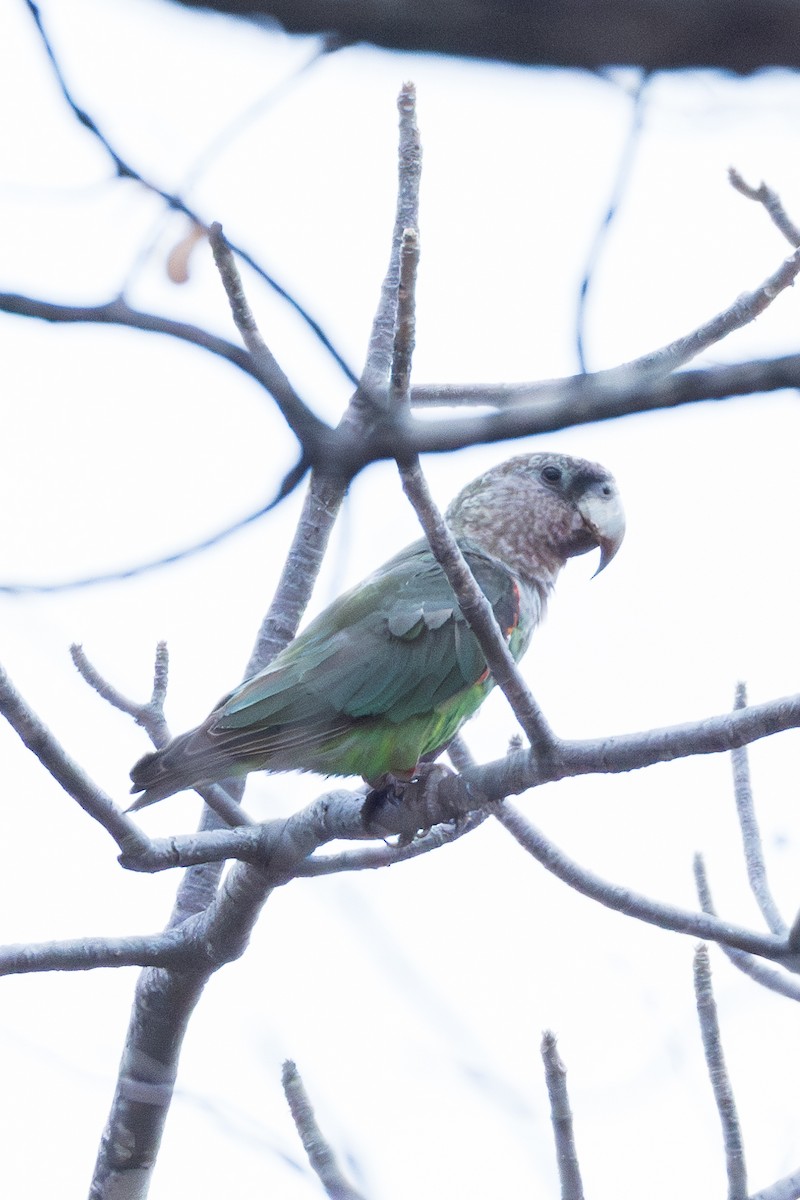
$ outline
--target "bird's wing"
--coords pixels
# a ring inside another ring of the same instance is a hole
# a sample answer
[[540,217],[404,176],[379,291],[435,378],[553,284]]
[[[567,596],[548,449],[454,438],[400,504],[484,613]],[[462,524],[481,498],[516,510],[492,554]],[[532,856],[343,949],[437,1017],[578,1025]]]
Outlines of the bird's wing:
[[[206,726],[212,737],[258,725],[262,731],[271,726],[325,727],[329,731],[341,722],[366,717],[381,717],[398,724],[415,715],[428,713],[484,678],[488,669],[477,641],[467,626],[445,576],[424,542],[404,551],[358,587],[332,604],[267,668],[238,689],[219,706]],[[507,637],[518,624],[522,605],[529,608],[532,599],[500,562],[467,550],[467,558]],[[528,611],[528,625],[536,624]]]

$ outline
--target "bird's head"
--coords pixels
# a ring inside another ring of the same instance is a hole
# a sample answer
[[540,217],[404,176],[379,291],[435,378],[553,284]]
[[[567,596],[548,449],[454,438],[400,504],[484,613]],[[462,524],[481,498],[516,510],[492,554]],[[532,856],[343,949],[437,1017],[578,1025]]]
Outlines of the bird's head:
[[446,517],[455,536],[473,544],[507,564],[518,575],[550,587],[567,559],[600,547],[600,560],[596,574],[605,568],[619,550],[625,531],[625,519],[615,479],[604,467],[588,461],[554,453],[538,453],[514,457],[489,470],[466,486],[449,506]]

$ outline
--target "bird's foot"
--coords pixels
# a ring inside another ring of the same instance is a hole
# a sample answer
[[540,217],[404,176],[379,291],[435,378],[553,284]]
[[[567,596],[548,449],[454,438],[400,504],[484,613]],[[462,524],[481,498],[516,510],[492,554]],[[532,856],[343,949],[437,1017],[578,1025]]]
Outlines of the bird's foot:
[[424,833],[444,819],[439,813],[438,795],[442,782],[454,774],[450,769],[439,763],[419,763],[413,774],[406,778],[388,774],[370,781],[372,789],[368,794],[362,808],[362,822],[368,831],[382,837],[398,834],[401,844],[407,844],[417,836]]

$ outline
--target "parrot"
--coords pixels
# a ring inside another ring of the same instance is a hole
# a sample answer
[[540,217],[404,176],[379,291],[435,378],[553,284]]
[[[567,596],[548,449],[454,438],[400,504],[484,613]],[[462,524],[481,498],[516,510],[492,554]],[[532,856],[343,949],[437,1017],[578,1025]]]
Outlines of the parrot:
[[[391,778],[407,780],[449,743],[490,692],[494,684],[478,641],[467,624],[445,574],[424,538],[402,550],[363,581],[333,602],[264,668],[225,696],[201,725],[141,758],[131,770],[132,792],[139,793],[128,811],[137,810],[186,789],[254,771],[311,771],[326,776],[360,776],[374,788]],[[520,660],[542,618],[557,577],[569,558],[600,548],[599,572],[616,556],[625,532],[624,514],[614,477],[599,464],[557,453],[539,452],[515,456],[487,470],[463,488],[446,510],[446,522],[489,603],[515,662]]]

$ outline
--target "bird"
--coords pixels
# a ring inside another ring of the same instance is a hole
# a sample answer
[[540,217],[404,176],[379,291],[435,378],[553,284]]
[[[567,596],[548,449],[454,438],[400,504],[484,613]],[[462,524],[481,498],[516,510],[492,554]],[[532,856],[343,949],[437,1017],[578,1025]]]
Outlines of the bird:
[[[405,548],[351,590],[335,600],[263,669],[225,696],[201,725],[141,758],[131,770],[132,793],[139,793],[128,811],[141,809],[180,791],[255,771],[311,771],[326,776],[360,776],[374,787],[391,778],[406,780],[450,742],[487,696],[494,684],[479,643],[467,624],[445,574],[424,538]],[[446,521],[492,610],[514,659],[519,662],[543,616],[557,577],[569,558],[600,548],[599,574],[616,555],[625,533],[625,519],[615,479],[602,465],[562,454],[539,452],[517,455],[485,471],[462,489],[446,510]]]

